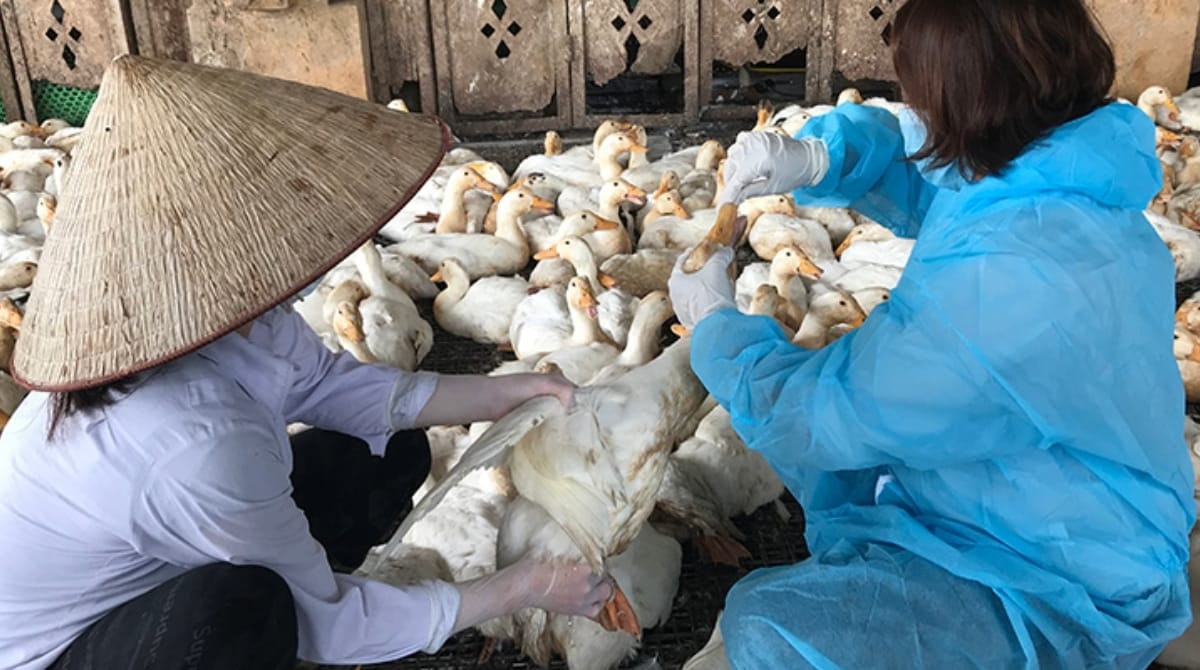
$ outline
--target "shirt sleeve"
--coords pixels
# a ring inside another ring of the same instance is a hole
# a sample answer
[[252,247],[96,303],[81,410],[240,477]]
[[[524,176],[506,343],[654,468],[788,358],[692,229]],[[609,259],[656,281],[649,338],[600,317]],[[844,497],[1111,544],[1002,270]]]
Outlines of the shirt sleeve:
[[812,137],[823,140],[829,152],[829,167],[821,183],[794,191],[794,199],[800,205],[851,208],[864,214],[902,236],[915,237],[938,188],[924,178],[916,164],[907,160],[905,142],[899,119],[886,110],[868,106],[848,104],[808,121],[797,135],[797,139]]
[[193,424],[171,428],[179,434],[159,436],[164,440],[185,439],[191,443],[152,469],[132,510],[135,545],[145,554],[187,569],[217,562],[268,567],[286,580],[294,597],[299,624],[299,656],[312,662],[342,665],[380,663],[420,651],[435,652],[451,634],[459,604],[459,592],[446,582],[428,581],[401,588],[353,576],[332,573],[322,548],[310,534],[305,517],[292,500],[288,466],[281,454],[284,447],[270,432],[242,422],[226,421],[213,425]]
[[409,372],[382,365],[360,363],[345,351],[335,354],[329,351],[298,314],[284,306],[267,313],[255,323],[250,335],[250,341],[291,362],[295,370],[295,381],[283,407],[287,422],[298,422],[359,437],[371,444],[373,452],[379,453],[391,433],[415,427],[416,419],[436,390],[437,375],[429,372]]

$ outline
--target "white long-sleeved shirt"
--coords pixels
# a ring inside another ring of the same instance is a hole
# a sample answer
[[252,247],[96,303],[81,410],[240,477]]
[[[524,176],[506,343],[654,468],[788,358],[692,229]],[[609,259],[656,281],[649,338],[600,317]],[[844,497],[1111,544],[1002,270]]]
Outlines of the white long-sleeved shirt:
[[197,351],[142,375],[130,393],[102,411],[81,413],[64,422],[48,443],[49,395],[35,392],[22,404],[0,436],[0,669],[39,670],[51,664],[74,638],[111,609],[192,568],[219,561],[267,566],[288,581],[297,607],[300,657],[314,662],[348,664],[381,662],[419,651],[436,651],[450,634],[460,604],[457,589],[443,582],[424,582],[404,589],[332,572],[302,513],[291,499],[291,452],[285,426],[294,421],[361,437],[379,454],[391,432],[411,427],[436,387],[436,376],[361,364],[346,355],[332,355],[291,309],[277,308],[256,320],[247,339],[233,333]]

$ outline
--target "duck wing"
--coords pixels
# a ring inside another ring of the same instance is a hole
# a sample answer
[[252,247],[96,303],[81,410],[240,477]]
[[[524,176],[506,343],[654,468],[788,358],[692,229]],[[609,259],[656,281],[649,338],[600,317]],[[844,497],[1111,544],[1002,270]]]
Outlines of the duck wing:
[[439,504],[449,491],[471,472],[483,468],[496,467],[505,463],[513,447],[529,432],[550,418],[565,416],[566,410],[556,397],[545,396],[530,399],[497,421],[466,450],[459,461],[413,510],[404,521],[389,544],[399,543],[411,528]]

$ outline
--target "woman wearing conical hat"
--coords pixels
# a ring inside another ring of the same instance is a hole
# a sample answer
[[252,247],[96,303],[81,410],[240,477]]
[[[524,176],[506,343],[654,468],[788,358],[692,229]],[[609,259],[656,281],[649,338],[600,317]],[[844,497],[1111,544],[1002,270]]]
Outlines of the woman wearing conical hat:
[[[569,404],[574,389],[560,378],[532,375],[489,378],[404,372],[331,354],[291,309],[281,306],[370,237],[424,182],[446,148],[445,128],[436,119],[392,112],[326,91],[224,70],[124,56],[110,67],[84,133],[26,313],[13,362],[14,376],[34,391],[12,417],[0,441],[0,668],[293,668],[296,658],[331,664],[379,663],[421,651],[435,652],[452,633],[527,606],[592,617],[612,592],[606,580],[578,566],[523,561],[484,579],[458,584],[430,581],[399,588],[330,570],[361,564],[370,545],[385,541],[429,469],[429,450],[420,427],[495,419],[531,397],[550,394]],[[297,421],[317,427],[290,441],[284,426]]]

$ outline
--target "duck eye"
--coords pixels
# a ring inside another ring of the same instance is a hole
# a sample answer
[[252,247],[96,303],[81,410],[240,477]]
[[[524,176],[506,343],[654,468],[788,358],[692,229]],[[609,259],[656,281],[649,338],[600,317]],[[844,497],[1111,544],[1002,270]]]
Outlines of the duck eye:
[[839,305],[842,306],[846,306],[846,302],[843,300],[844,301],[839,301]]

